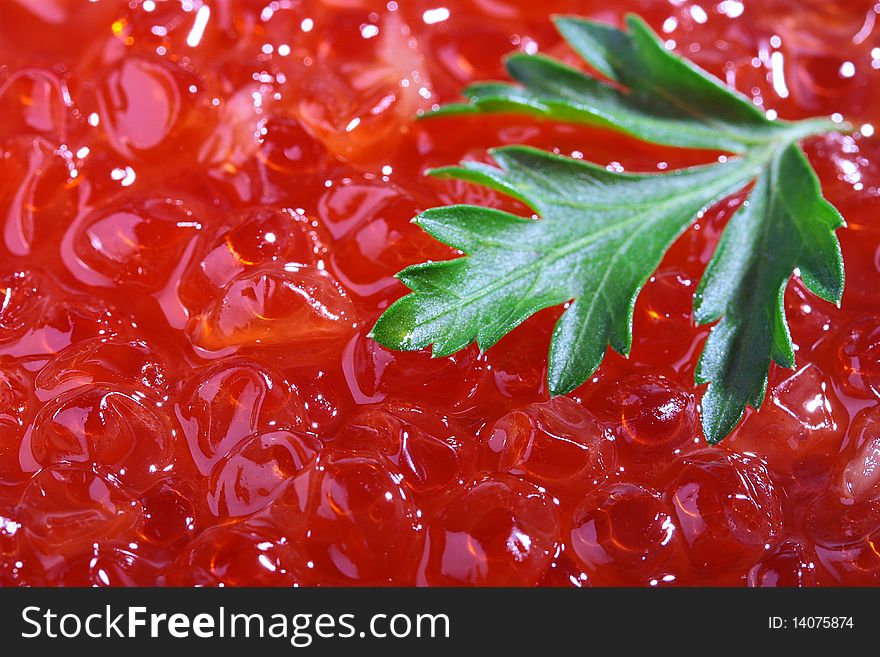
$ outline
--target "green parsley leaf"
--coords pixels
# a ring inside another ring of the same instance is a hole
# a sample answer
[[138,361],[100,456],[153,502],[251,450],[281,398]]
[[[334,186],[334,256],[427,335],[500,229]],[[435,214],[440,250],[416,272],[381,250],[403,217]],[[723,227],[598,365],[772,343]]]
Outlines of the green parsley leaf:
[[478,112],[514,112],[563,121],[609,127],[649,142],[682,147],[715,149],[738,153],[787,135],[795,137],[836,128],[824,119],[797,123],[770,120],[750,100],[684,59],[667,50],[642,19],[636,16],[627,16],[628,33],[611,26],[577,18],[556,18],[556,26],[574,50],[597,71],[613,83],[604,82],[547,57],[517,53],[506,59],[508,73],[519,85],[500,82],[475,84],[462,91],[469,104],[444,106],[433,115],[445,115]]
[[629,16],[627,32],[580,18],[559,18],[555,23],[568,42],[607,82],[542,56],[516,54],[507,59],[508,72],[520,84],[482,83],[466,89],[467,104],[445,106],[435,113],[510,112],[608,127],[650,142],[685,147],[718,149],[738,154],[720,163],[655,174],[615,173],[597,165],[525,147],[506,147],[490,151],[497,166],[468,162],[430,172],[495,189],[523,202],[541,217],[536,221],[497,210],[465,205],[434,208],[413,220],[434,238],[465,253],[465,257],[410,266],[397,276],[413,292],[398,300],[380,317],[370,336],[393,349],[416,350],[431,345],[434,356],[447,356],[474,342],[484,351],[538,310],[569,302],[554,330],[549,354],[548,383],[551,395],[566,394],[586,381],[599,366],[609,344],[622,355],[630,352],[634,300],[674,240],[708,207],[756,180],[748,199],[730,221],[695,297],[695,317],[700,324],[721,320],[708,339],[696,375],[697,383],[710,383],[703,400],[703,429],[710,443],[728,436],[749,404],[757,408],[764,398],[770,361],[792,368],[794,353],[782,305],[782,294],[795,267],[810,290],[823,298],[839,302],[843,287],[843,264],[834,230],[844,224],[838,212],[822,197],[817,178],[796,142],[801,138],[842,127],[821,118],[798,122],[770,121],[750,101],[667,49],[640,18]]
[[784,312],[783,295],[793,268],[799,267],[801,279],[812,292],[827,301],[840,302],[844,281],[843,258],[833,230],[844,225],[842,217],[821,195],[818,179],[801,151],[793,144],[774,154],[746,201],[729,222],[695,295],[695,317],[700,324],[721,320],[707,339],[696,373],[697,383],[711,382],[702,402],[702,418],[705,435],[710,442],[717,442],[729,434],[739,421],[747,403],[758,409],[765,395],[770,358],[786,368],[794,367],[795,355]]

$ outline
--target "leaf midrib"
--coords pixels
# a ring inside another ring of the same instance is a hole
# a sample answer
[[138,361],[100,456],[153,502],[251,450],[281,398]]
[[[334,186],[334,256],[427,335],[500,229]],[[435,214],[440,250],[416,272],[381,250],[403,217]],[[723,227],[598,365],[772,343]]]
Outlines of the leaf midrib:
[[[610,225],[570,242],[560,249],[551,249],[530,263],[511,272],[481,288],[480,293],[458,298],[470,304],[481,301],[515,280],[542,268],[547,261],[557,261],[598,241],[609,233],[640,221],[647,212],[641,212],[628,219]],[[666,199],[662,203],[644,204],[648,210],[663,209],[704,195],[711,199],[718,191],[746,183],[754,177],[753,168],[749,166],[749,158],[736,158],[744,167],[733,169],[736,174],[720,177],[711,189],[711,195],[705,187],[696,186],[691,192]],[[428,324],[459,310],[450,308],[442,310],[419,322],[419,327]],[[580,206],[576,204],[564,207],[586,209],[594,206]],[[612,259],[617,257],[620,246],[612,253]],[[464,256],[469,259],[475,256]],[[554,221],[544,219],[540,221]]]

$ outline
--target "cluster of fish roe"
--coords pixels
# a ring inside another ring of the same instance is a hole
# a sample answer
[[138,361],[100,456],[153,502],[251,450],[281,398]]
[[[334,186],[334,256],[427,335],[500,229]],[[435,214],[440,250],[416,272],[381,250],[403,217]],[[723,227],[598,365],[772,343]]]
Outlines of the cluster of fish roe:
[[[880,268],[880,148],[873,132],[880,105],[880,7],[871,2],[804,1],[524,0],[101,0],[0,0],[0,524],[0,584],[7,585],[743,585],[880,584]],[[795,277],[784,299],[798,351],[796,370],[772,369],[767,399],[720,447],[707,447],[699,429],[700,390],[692,378],[707,328],[692,325],[691,298],[725,222],[743,199],[736,195],[709,211],[676,243],[637,301],[631,358],[611,354],[590,381],[567,397],[548,399],[545,382],[547,346],[559,308],[541,312],[485,354],[471,347],[447,359],[385,350],[367,337],[373,322],[405,289],[392,276],[407,264],[456,256],[409,222],[420,210],[448,203],[475,203],[531,216],[531,211],[491,190],[424,177],[425,169],[466,159],[484,160],[493,145],[527,144],[622,170],[659,171],[710,161],[724,154],[660,148],[604,131],[509,116],[476,116],[413,122],[413,116],[455,99],[470,81],[504,78],[501,57],[509,51],[543,52],[577,64],[548,21],[552,13],[575,13],[618,24],[627,11],[639,12],[675,50],[742,91],[773,117],[843,114],[858,130],[805,143],[827,195],[849,221],[841,234],[848,284],[841,309],[814,298]]]

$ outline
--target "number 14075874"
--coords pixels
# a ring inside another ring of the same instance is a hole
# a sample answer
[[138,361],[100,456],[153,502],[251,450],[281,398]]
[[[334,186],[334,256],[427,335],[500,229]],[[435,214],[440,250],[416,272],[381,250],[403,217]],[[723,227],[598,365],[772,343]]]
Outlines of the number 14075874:
[[771,616],[768,620],[768,628],[773,629],[854,629],[854,624],[853,617],[841,616],[796,616],[785,618],[778,616]]

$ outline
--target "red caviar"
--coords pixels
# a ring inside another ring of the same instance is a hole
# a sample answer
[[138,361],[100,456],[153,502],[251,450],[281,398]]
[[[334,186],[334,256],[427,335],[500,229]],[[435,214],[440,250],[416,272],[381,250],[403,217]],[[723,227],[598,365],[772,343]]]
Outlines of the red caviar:
[[[0,504],[0,585],[791,585],[880,584],[880,224],[880,146],[873,134],[880,104],[880,6],[869,0],[678,1],[518,0],[365,0],[0,0]],[[477,203],[524,213],[518,203],[482,188],[423,177],[426,168],[485,156],[489,146],[523,143],[633,171],[657,171],[711,160],[719,155],[651,146],[608,132],[503,115],[412,122],[415,113],[455,99],[468,82],[503,77],[501,55],[515,49],[573,59],[548,22],[551,13],[576,13],[616,23],[627,10],[640,13],[672,47],[785,119],[839,113],[858,127],[854,135],[830,135],[805,144],[827,195],[849,222],[841,233],[848,284],[841,309],[812,297],[795,277],[785,297],[797,350],[796,370],[772,369],[766,403],[718,447],[706,447],[699,428],[700,390],[693,385],[695,361],[709,329],[692,325],[691,296],[726,221],[742,199],[739,195],[710,210],[677,242],[637,302],[631,358],[610,354],[593,379],[566,398],[547,399],[546,350],[558,309],[542,312],[482,356],[474,347],[448,358],[388,351],[366,337],[374,321],[404,290],[392,275],[408,264],[455,255],[408,222],[420,210],[447,203]]]

